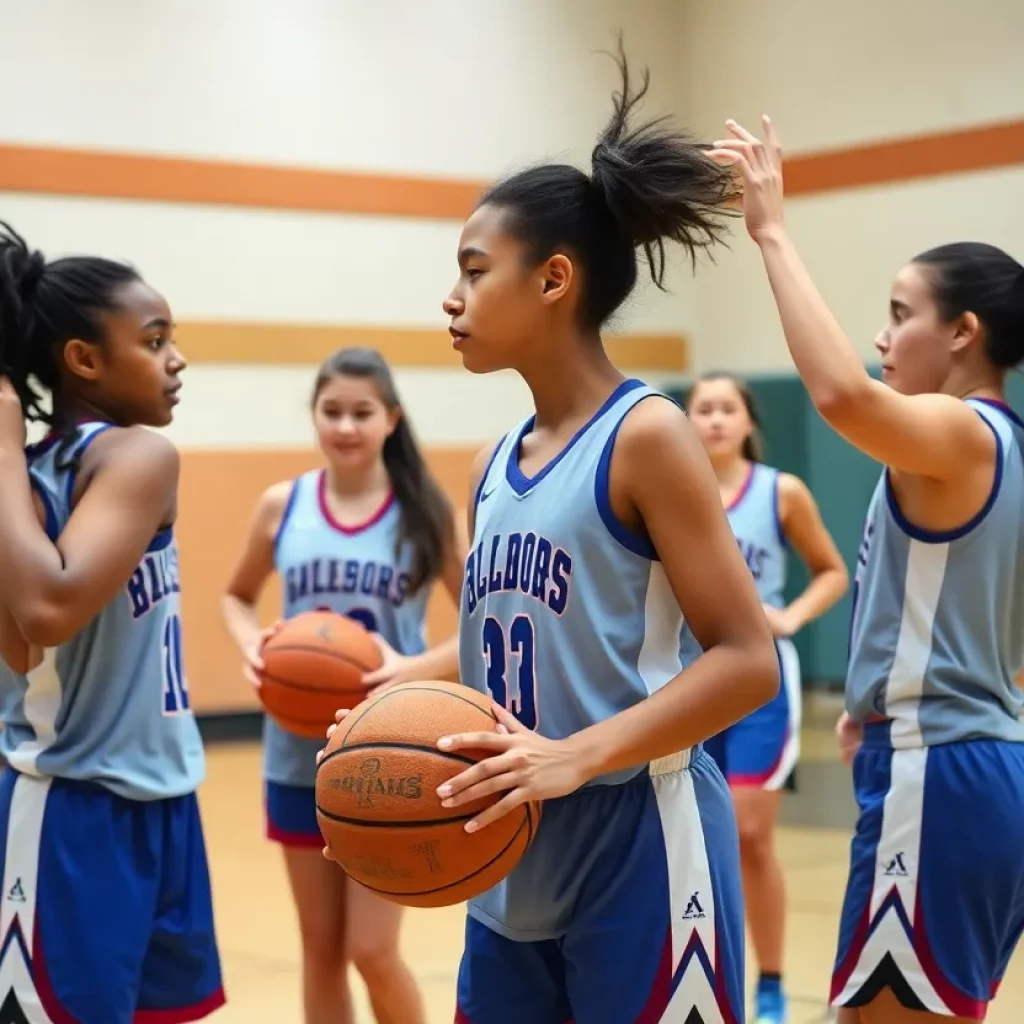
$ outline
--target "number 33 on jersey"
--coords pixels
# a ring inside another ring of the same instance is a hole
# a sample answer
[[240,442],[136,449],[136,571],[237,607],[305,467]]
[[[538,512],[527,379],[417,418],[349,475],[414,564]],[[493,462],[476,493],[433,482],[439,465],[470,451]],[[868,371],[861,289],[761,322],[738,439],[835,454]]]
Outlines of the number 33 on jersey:
[[639,381],[625,381],[558,455],[531,478],[519,469],[520,441],[533,428],[532,418],[519,425],[498,444],[475,495],[473,545],[467,561],[460,615],[460,675],[464,684],[488,694],[526,726],[552,739],[562,739],[622,711],[649,695],[682,670],[681,642],[688,633],[656,553],[647,539],[633,534],[616,518],[609,499],[608,477],[615,437],[625,415],[640,401],[657,395]]

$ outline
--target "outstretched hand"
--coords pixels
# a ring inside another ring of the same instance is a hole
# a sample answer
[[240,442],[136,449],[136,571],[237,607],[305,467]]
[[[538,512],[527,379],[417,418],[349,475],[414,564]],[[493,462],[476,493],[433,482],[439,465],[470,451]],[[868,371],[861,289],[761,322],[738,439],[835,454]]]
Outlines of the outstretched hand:
[[764,237],[783,226],[783,196],[782,147],[770,118],[763,115],[764,141],[734,121],[728,120],[725,125],[733,138],[715,141],[707,156],[718,163],[733,166],[741,173],[743,180],[743,210],[747,229],[754,241],[760,243]]

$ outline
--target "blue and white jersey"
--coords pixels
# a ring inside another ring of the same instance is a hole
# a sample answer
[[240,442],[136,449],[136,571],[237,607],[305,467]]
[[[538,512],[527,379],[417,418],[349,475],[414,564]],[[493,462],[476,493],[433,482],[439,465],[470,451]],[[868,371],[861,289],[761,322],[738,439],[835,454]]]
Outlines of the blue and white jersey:
[[[392,495],[370,520],[358,527],[346,527],[335,521],[326,502],[326,472],[317,469],[295,479],[275,540],[275,567],[283,584],[283,618],[322,608],[352,617],[383,637],[399,654],[416,655],[425,649],[425,624],[429,585],[411,595],[410,582],[413,554],[408,542],[399,547],[400,508]],[[324,739],[309,739],[288,732],[267,715],[264,722],[264,775],[270,781],[287,785],[314,787],[317,751],[323,747]]]
[[985,421],[998,439],[994,485],[984,508],[963,528],[946,532],[927,531],[909,523],[899,509],[887,472],[883,472],[870,505],[855,578],[854,605],[846,699],[849,715],[862,722],[878,716],[890,720],[890,738],[894,748],[926,747],[980,737],[1024,742],[1024,726],[1018,719],[1023,699],[1013,680],[1024,659],[1024,422],[1001,403],[972,399],[967,402]]
[[[682,641],[689,633],[662,566],[650,541],[631,532],[614,516],[609,497],[609,469],[615,438],[624,417],[638,402],[658,393],[636,379],[624,381],[566,447],[532,479],[519,469],[520,440],[533,426],[533,416],[512,430],[497,447],[477,491],[472,549],[468,557],[460,613],[460,674],[462,682],[508,708],[523,724],[552,739],[564,738],[642,701],[679,673],[683,665]],[[590,783],[621,783],[641,770],[634,768],[594,780]]]
[[[172,527],[158,531],[136,570],[114,598],[76,636],[56,648],[45,651],[42,662],[24,677],[0,662],[0,754],[17,771],[34,776],[93,781],[128,799],[151,800],[192,793],[204,777],[205,763],[200,734],[191,708],[183,664],[178,557]],[[46,531],[55,541],[69,520],[75,481],[74,464],[91,442],[111,425],[96,422],[83,424],[73,445],[63,453],[55,437],[27,449],[30,478],[46,509]]]
[[780,474],[778,470],[759,463],[750,463],[748,475],[745,482],[726,510],[728,520],[746,563],[753,577],[762,603],[779,608],[785,607],[784,593],[787,575],[787,546],[780,520],[778,487]]

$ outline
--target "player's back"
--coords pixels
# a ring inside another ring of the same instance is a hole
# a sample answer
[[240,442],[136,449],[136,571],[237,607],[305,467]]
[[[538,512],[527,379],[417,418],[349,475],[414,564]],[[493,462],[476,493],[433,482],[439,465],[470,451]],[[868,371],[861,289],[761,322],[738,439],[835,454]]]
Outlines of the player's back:
[[1024,661],[1024,427],[1024,423],[1003,404],[974,399],[967,402],[987,421],[998,441],[995,479],[989,500],[972,521],[956,531],[938,532],[917,528],[901,513],[886,472],[882,474],[870,505],[856,573],[847,705],[852,717],[864,721],[879,717],[891,722],[888,739],[896,748],[921,747],[982,737],[1024,742],[1024,727],[1018,719],[1023,699],[1013,680]]
[[744,485],[726,509],[727,517],[755,583],[762,603],[781,608],[785,606],[785,590],[787,574],[787,546],[782,530],[779,508],[779,471],[766,465],[752,462]]
[[[380,635],[399,653],[412,656],[425,650],[424,632],[428,586],[421,587],[415,594],[410,592],[412,553],[409,543],[399,545],[400,507],[391,495],[374,516],[360,526],[348,527],[338,523],[330,511],[326,496],[326,473],[316,469],[294,480],[274,543],[275,566],[283,587],[283,618],[287,618],[316,609],[327,609],[349,616]],[[290,734],[268,716],[264,719],[264,742],[265,774],[273,781],[290,785],[312,785],[320,742]]]
[[[142,801],[182,795],[194,791],[204,775],[204,755],[199,731],[191,710],[183,658],[177,547],[171,526],[156,534],[128,582],[73,638],[43,653],[42,661],[23,676],[0,662],[0,753],[14,769],[25,774],[97,782],[123,797]],[[53,436],[28,450],[29,470],[34,489],[45,505],[47,534],[55,541],[71,516],[76,469],[84,450],[110,425],[86,422],[68,447]]]

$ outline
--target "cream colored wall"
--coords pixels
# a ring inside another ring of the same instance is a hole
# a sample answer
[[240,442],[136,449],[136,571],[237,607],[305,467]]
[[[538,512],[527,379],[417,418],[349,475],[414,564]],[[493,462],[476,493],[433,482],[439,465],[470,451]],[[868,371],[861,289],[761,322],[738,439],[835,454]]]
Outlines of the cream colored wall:
[[[1014,0],[985,0],[969,4],[951,0],[869,0],[856,4],[825,4],[812,0],[777,0],[769,5],[733,0],[686,0],[684,30],[680,38],[681,117],[710,139],[721,137],[727,116],[758,130],[761,113],[770,113],[789,153],[848,146],[999,121],[1024,116],[1024,6]],[[870,359],[873,338],[887,311],[889,282],[901,265],[919,251],[942,242],[971,239],[993,242],[1024,258],[1024,165],[1009,169],[795,198],[787,205],[788,226],[815,279],[860,352]],[[731,251],[719,253],[717,267],[701,272],[694,292],[695,324],[692,350],[697,369],[714,365],[748,372],[791,368],[757,252],[738,224]]]

